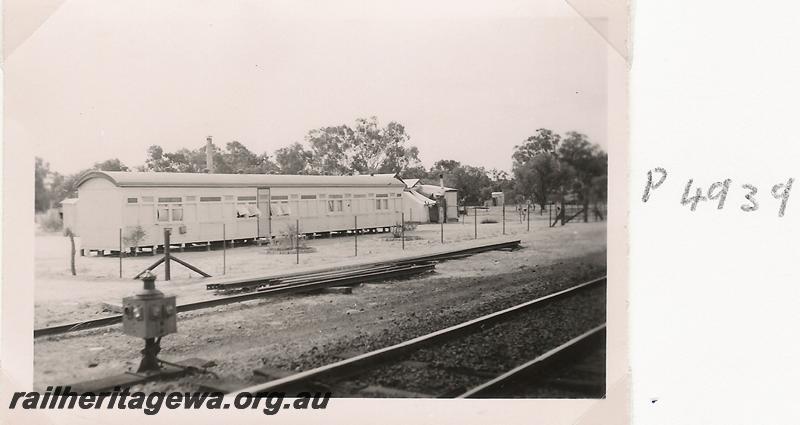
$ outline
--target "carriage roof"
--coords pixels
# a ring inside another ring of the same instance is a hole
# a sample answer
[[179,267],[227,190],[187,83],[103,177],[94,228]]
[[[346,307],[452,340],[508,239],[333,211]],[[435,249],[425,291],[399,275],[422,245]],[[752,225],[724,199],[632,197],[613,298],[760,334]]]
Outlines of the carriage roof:
[[386,174],[342,176],[302,175],[244,174],[175,173],[161,172],[127,172],[91,171],[82,176],[78,184],[78,188],[90,179],[99,178],[105,179],[119,187],[391,187],[404,188],[405,184],[394,174]]

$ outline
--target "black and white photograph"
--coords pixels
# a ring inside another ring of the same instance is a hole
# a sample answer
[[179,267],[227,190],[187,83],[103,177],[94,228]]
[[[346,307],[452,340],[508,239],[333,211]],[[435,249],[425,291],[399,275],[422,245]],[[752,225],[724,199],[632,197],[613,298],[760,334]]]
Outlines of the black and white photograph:
[[33,172],[33,390],[62,399],[89,393],[132,401],[152,393],[189,393],[205,397],[253,395],[237,402],[273,415],[277,410],[304,407],[272,402],[271,394],[286,394],[317,410],[342,398],[383,399],[605,399],[608,393],[607,363],[625,354],[607,349],[607,319],[613,290],[607,283],[608,247],[610,151],[627,141],[611,130],[610,116],[626,113],[609,100],[610,56],[619,54],[604,35],[606,20],[587,18],[566,1],[459,6],[459,2],[406,6],[390,2],[174,2],[159,3],[67,1],[15,50],[6,67],[6,100],[15,104],[7,131],[27,140],[34,156]]

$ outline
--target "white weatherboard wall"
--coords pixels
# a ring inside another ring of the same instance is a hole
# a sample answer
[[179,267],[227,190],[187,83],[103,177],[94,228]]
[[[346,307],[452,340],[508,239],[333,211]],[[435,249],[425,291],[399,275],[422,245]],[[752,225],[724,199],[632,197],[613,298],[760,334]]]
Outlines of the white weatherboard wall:
[[404,218],[406,222],[416,222],[425,223],[429,222],[429,205],[433,203],[427,200],[427,198],[412,191],[407,190],[403,192],[403,206]]
[[[357,216],[359,229],[389,227],[399,224],[403,210],[402,185],[393,185],[317,187],[313,186],[271,187],[269,204],[258,201],[257,187],[177,187],[173,186],[133,187],[118,187],[107,178],[95,177],[86,180],[79,188],[78,216],[82,239],[82,248],[88,250],[119,250],[120,228],[125,238],[139,225],[146,235],[137,245],[145,247],[163,244],[164,229],[170,229],[170,241],[175,244],[202,243],[223,240],[223,224],[225,239],[253,239],[291,233],[299,221],[299,232],[304,234],[352,230]],[[269,220],[259,220],[259,216],[265,216],[272,214]],[[123,241],[123,250],[131,245]]]

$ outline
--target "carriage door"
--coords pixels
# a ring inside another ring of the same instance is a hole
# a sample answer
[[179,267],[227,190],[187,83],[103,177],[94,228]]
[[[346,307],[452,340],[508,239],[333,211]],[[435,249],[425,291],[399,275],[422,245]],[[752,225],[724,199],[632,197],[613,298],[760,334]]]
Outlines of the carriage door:
[[257,204],[258,208],[261,213],[258,218],[258,236],[261,238],[270,238],[271,234],[271,220],[270,197],[270,188],[257,188]]

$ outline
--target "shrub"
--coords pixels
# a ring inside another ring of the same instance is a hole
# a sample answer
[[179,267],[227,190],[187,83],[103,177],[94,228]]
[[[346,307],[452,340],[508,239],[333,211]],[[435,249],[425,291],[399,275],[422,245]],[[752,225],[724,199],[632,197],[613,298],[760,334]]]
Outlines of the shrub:
[[480,223],[483,224],[491,224],[498,223],[498,221],[493,219],[487,218],[483,218]]
[[298,237],[297,226],[290,224],[286,226],[286,231],[278,235],[275,240],[275,244],[276,248],[281,249],[295,249],[299,246],[301,248],[305,248],[306,246],[304,238],[302,236]]
[[46,212],[36,215],[36,221],[39,225],[42,230],[48,232],[60,232],[63,227],[63,222],[57,210],[51,209]]
[[128,228],[127,232],[123,237],[123,241],[126,246],[134,248],[134,256],[138,255],[137,254],[138,248],[139,243],[146,237],[146,233],[142,226],[138,225],[133,227]]

